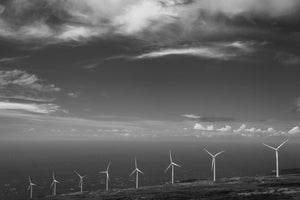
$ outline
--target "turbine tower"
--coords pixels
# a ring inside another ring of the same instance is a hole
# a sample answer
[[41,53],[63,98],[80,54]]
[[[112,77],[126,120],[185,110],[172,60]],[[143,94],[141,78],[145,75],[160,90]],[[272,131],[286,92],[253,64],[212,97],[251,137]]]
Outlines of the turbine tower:
[[169,151],[170,163],[166,169],[165,170],[166,173],[171,166],[172,174],[172,184],[174,184],[174,167],[182,167],[174,162],[173,161],[171,151]]
[[37,185],[33,183],[32,184],[31,178],[29,175],[29,185],[27,189],[28,190],[30,190],[30,199],[34,198],[33,197],[33,186]]
[[213,172],[213,181],[216,181],[216,157],[225,151],[221,151],[217,153],[214,155],[208,151],[208,150],[204,148],[204,149],[212,158],[212,164],[211,169]]
[[136,189],[138,189],[139,185],[139,173],[144,174],[140,169],[138,169],[137,165],[137,161],[135,157],[135,168],[130,175],[131,176],[134,174],[136,174]]
[[54,171],[52,174],[52,178],[53,180],[50,186],[51,189],[53,186],[53,196],[56,196],[56,184],[60,182],[55,179]]
[[284,142],[280,144],[277,148],[271,146],[263,143],[264,146],[265,144],[265,146],[270,148],[274,150],[275,150],[276,158],[276,176],[278,179],[279,175],[279,165],[278,156],[278,152],[279,148],[283,146],[288,140],[285,140]]
[[108,183],[110,179],[109,176],[109,170],[111,162],[109,162],[107,166],[106,171],[102,171],[98,173],[101,173],[106,174],[106,191],[108,191],[109,190]]
[[79,184],[80,191],[82,194],[83,190],[83,180],[86,176],[87,175],[82,176],[76,171],[74,171],[80,179]]

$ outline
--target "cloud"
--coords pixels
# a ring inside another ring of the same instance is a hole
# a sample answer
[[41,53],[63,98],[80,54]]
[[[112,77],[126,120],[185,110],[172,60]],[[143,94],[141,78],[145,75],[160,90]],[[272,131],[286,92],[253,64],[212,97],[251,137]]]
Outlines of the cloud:
[[237,133],[241,132],[245,130],[246,126],[247,125],[243,124],[237,129],[233,130],[236,134]]
[[173,55],[187,55],[197,57],[212,59],[216,59],[225,60],[239,56],[249,54],[253,52],[253,47],[252,47],[254,44],[250,42],[246,42],[237,41],[230,43],[215,43],[203,45],[200,45],[200,47],[189,47],[185,48],[167,49],[163,49],[156,51],[139,55],[131,58],[136,59],[143,59],[156,58]]
[[0,63],[7,63],[14,62],[28,58],[30,56],[22,56],[18,57],[10,57],[0,58]]
[[79,97],[79,93],[77,92],[69,92],[67,95],[72,98],[78,98]]
[[200,130],[209,131],[213,131],[214,130],[214,126],[210,125],[209,125],[206,127],[205,127],[199,123],[196,123],[193,128],[195,130]]
[[1,102],[0,100],[0,110],[11,110],[20,111],[24,111],[32,113],[41,114],[49,114],[57,112],[59,109],[60,111],[60,107],[54,104],[45,104],[27,103],[21,103],[5,102]]
[[[299,9],[300,5],[299,0],[267,0],[263,1],[259,0],[228,0],[224,1],[216,0],[125,0],[67,0],[63,1],[57,0],[41,0],[37,1],[27,0],[11,0],[2,2],[0,6],[0,36],[8,39],[29,42],[27,41],[50,44],[65,42],[85,42],[94,38],[104,38],[112,36],[126,36],[133,37],[147,41],[154,41],[163,42],[188,40],[206,35],[212,35],[226,33],[238,30],[235,25],[239,25],[241,18],[244,26],[251,25],[258,23],[263,19],[271,18],[270,25],[274,22],[273,18],[283,18],[295,15]],[[199,54],[199,50],[191,50],[190,48],[189,52],[194,51],[194,54]]]
[[300,129],[297,125],[296,127],[293,127],[290,131],[289,129],[288,133],[293,135],[298,134],[300,133]]
[[183,114],[185,115],[180,115],[186,118],[194,119],[198,119],[202,117],[192,114]]
[[275,57],[275,58],[279,63],[280,61],[280,64],[287,66],[299,66],[300,62],[300,57],[294,54],[286,53],[278,53]]
[[217,129],[217,131],[226,132],[233,130],[232,129],[232,127],[228,125],[225,125],[227,126]]
[[19,99],[34,101],[51,101],[55,98],[48,96],[53,93],[61,91],[61,89],[57,87],[53,84],[47,84],[42,80],[35,75],[22,70],[0,70],[0,90],[2,98],[11,99]]

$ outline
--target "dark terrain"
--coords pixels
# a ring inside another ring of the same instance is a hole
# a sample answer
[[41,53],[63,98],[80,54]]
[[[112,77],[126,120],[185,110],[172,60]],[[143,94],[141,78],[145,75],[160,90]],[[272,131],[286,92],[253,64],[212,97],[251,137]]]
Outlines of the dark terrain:
[[173,185],[167,184],[147,187],[143,187],[137,190],[132,188],[119,190],[118,189],[114,189],[107,193],[103,191],[99,191],[85,192],[82,194],[75,193],[60,195],[54,198],[50,196],[37,198],[43,200],[49,199],[66,200],[96,200],[100,199],[107,200],[135,199],[158,200],[173,199],[171,200],[188,199],[192,200],[201,199],[211,199],[215,200],[220,199],[266,199],[300,199],[300,175],[285,175],[277,179],[272,176],[259,177],[227,178],[221,179],[215,183],[208,180],[189,180],[180,182]]

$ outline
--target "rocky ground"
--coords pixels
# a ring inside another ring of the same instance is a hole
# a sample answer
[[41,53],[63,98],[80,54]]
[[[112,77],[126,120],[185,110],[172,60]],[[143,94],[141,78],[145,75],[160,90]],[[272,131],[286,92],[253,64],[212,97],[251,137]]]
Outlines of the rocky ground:
[[259,200],[266,199],[274,200],[281,199],[300,199],[300,175],[285,175],[277,179],[272,176],[259,177],[227,178],[221,179],[214,183],[208,180],[191,180],[178,183],[171,185],[170,184],[153,186],[147,187],[143,187],[137,190],[132,188],[119,190],[115,189],[109,192],[100,191],[84,192],[83,194],[75,193],[62,195],[54,197],[41,197],[36,199],[45,200],[92,200],[138,200],[136,199],[145,200],[167,200],[165,199],[176,200],[187,199],[191,200],[202,199],[200,200],[209,199],[215,200],[226,199],[233,199],[250,200],[255,199]]

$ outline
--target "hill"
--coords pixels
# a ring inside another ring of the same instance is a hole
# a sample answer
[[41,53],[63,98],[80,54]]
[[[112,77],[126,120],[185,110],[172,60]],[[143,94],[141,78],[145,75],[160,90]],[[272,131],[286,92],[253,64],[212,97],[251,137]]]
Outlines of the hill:
[[100,199],[107,200],[129,200],[133,199],[154,200],[165,200],[169,199],[175,200],[188,199],[192,200],[201,199],[210,199],[214,200],[227,199],[239,199],[243,200],[262,199],[268,199],[272,200],[281,199],[300,199],[300,175],[286,175],[277,179],[277,178],[269,176],[259,177],[246,177],[224,178],[214,183],[208,180],[193,180],[177,183],[173,185],[168,184],[155,186],[143,187],[137,190],[132,188],[119,190],[115,189],[109,192],[100,191],[85,192],[81,194],[77,193],[66,194],[60,195],[54,198],[52,197],[42,197],[36,199],[45,200],[55,199],[58,200],[96,200]]

